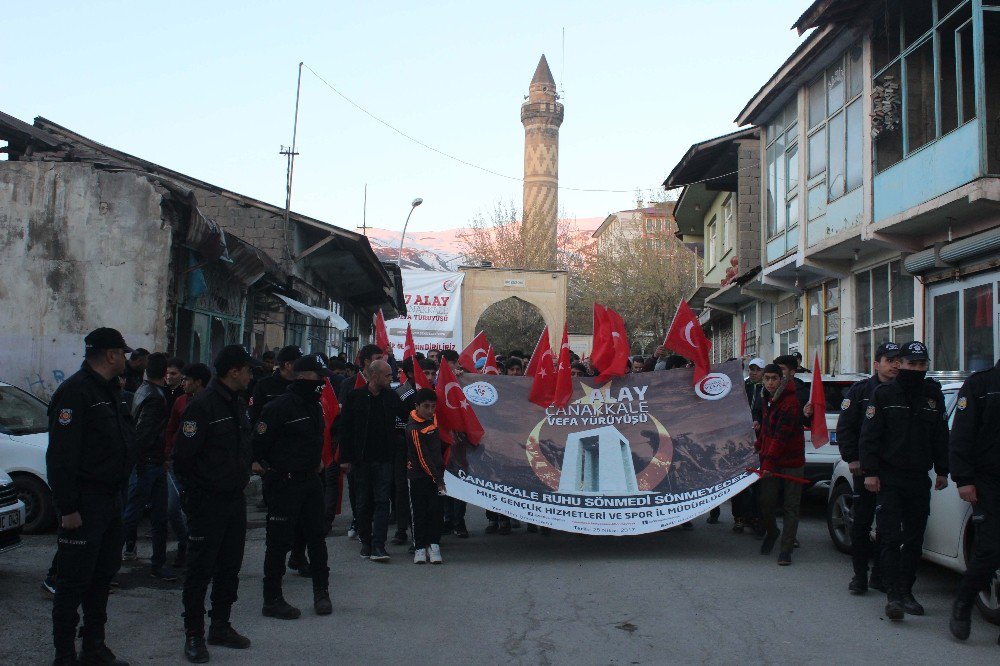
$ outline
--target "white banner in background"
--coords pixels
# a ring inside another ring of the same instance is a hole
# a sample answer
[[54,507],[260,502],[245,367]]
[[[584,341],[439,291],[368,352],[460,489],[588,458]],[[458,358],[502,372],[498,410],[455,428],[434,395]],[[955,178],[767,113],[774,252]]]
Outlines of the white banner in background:
[[416,351],[425,352],[432,348],[462,350],[461,287],[465,274],[460,272],[450,272],[415,270],[401,270],[407,317],[388,320],[386,326],[395,357],[401,361],[404,347],[407,323],[411,326]]

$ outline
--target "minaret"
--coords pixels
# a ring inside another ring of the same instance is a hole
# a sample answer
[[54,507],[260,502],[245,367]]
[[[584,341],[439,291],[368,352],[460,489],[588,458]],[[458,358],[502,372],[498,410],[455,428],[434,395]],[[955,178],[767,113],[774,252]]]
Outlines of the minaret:
[[564,114],[563,104],[559,103],[556,85],[545,57],[542,55],[530,84],[528,99],[521,106],[521,121],[525,128],[522,239],[525,248],[526,268],[556,269],[558,194],[558,137]]

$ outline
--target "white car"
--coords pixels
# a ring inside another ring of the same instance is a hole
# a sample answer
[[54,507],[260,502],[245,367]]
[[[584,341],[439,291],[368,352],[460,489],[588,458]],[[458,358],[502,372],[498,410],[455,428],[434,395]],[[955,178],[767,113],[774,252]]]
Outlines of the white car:
[[25,520],[25,504],[18,498],[12,479],[5,473],[0,470],[0,553],[15,548],[21,544],[21,533]]
[[22,521],[25,534],[38,533],[50,528],[55,523],[55,506],[47,480],[45,457],[48,443],[48,424],[46,404],[29,393],[0,381],[0,469],[11,476],[18,497],[23,503],[26,515]]
[[[973,531],[971,522],[972,506],[960,499],[955,482],[951,481],[945,490],[931,492],[931,505],[923,545],[923,558],[958,572],[964,572],[972,553]],[[850,554],[852,547],[851,542],[853,479],[846,462],[841,460],[836,464],[830,483],[830,489],[827,507],[827,522],[830,535],[835,547],[842,552]],[[977,605],[985,619],[995,624],[1000,624],[1000,569],[989,586],[978,596]],[[942,387],[950,424],[954,414],[954,406],[962,383],[944,383]],[[929,474],[934,477],[933,469]]]

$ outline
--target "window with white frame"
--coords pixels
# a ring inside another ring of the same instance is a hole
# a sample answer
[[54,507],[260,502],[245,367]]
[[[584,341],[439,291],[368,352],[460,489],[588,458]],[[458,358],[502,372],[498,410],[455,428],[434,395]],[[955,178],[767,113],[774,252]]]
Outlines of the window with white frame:
[[774,346],[773,323],[774,307],[772,303],[765,301],[758,302],[759,332],[757,339],[757,346],[756,355],[768,361],[774,357]]
[[714,266],[717,260],[716,250],[718,238],[717,219],[714,215],[708,225],[706,256],[707,266],[710,268]]
[[798,197],[801,190],[798,183],[799,157],[798,134],[798,107],[796,98],[767,125],[766,134],[767,145],[765,170],[767,222],[766,226],[767,244],[766,258],[768,262],[778,259],[797,247],[799,214]]
[[862,153],[863,101],[861,97],[863,87],[862,46],[856,43],[811,83],[808,89],[807,136],[808,155],[807,184],[807,216],[811,221],[825,214],[827,204],[860,187],[862,183]]
[[830,280],[806,291],[806,348],[803,353],[805,361],[812,361],[818,353],[822,372],[834,375],[839,369],[839,356],[840,318],[839,314],[840,298],[840,280]]
[[723,254],[731,248],[733,216],[733,198],[731,194],[724,200],[722,207],[722,248]]
[[976,117],[972,8],[971,0],[884,0],[884,7],[875,13],[871,37],[872,53],[874,115],[872,125],[876,172],[881,171],[898,162],[908,155]]
[[902,261],[895,261],[855,274],[855,347],[856,371],[864,373],[871,371],[874,351],[879,345],[889,341],[904,343],[913,339],[914,333],[914,281],[912,277],[902,273]]
[[[739,320],[741,340],[745,342],[744,354],[748,355],[752,357],[757,356],[758,346],[757,315],[757,308],[756,303],[739,310]],[[744,326],[746,330],[742,330]]]
[[799,350],[799,335],[798,322],[796,317],[799,300],[797,296],[790,296],[776,303],[775,310],[775,329],[778,339],[778,354],[783,355]]

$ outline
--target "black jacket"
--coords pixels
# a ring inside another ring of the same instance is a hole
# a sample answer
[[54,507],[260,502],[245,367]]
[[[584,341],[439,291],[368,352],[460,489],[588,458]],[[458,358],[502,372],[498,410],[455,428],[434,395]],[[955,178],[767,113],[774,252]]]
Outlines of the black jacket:
[[166,390],[146,380],[136,392],[132,404],[131,414],[135,432],[133,456],[138,467],[162,465],[165,459],[165,430],[169,414],[165,392]]
[[322,408],[318,400],[310,396],[302,396],[291,387],[286,393],[270,401],[264,408],[254,429],[253,442],[253,460],[265,467],[281,472],[305,472],[318,470],[321,459],[325,423]]
[[426,421],[419,418],[414,410],[410,412],[409,420],[405,430],[407,447],[407,478],[413,480],[429,477],[439,486],[443,481],[444,467],[441,444],[436,421]]
[[[339,415],[333,426],[333,436],[340,448],[340,462],[345,463],[376,462],[391,462],[397,447],[402,446],[402,431],[396,428],[398,419],[407,419],[408,415],[402,402],[394,390],[387,388],[375,395],[366,386],[347,392]],[[369,446],[370,434],[373,428],[379,436],[373,446]],[[381,414],[386,419],[380,423],[374,422]],[[382,410],[373,411],[373,405],[381,404]]]
[[842,459],[846,462],[851,463],[859,460],[858,442],[861,428],[872,393],[882,383],[879,379],[877,374],[873,374],[870,378],[858,381],[850,387],[841,404],[841,412],[838,418],[836,430],[836,442],[839,448]]
[[249,480],[251,433],[249,414],[243,398],[220,382],[217,378],[213,378],[207,388],[190,399],[181,417],[181,426],[173,448],[174,469],[186,489],[197,489],[220,495],[233,495],[242,493]]
[[938,475],[948,475],[948,435],[944,399],[939,382],[926,378],[917,395],[909,395],[896,380],[880,384],[872,393],[861,429],[858,443],[861,466],[866,476],[880,476],[893,473],[919,477],[933,467]]
[[959,392],[951,434],[950,447],[951,475],[958,486],[972,485],[976,477],[985,476],[1000,480],[1000,362],[993,369],[975,373],[968,378]]
[[255,424],[260,418],[263,408],[272,400],[284,394],[292,382],[283,378],[280,374],[280,369],[276,368],[272,374],[259,380],[256,384],[249,405],[249,409],[251,422]]
[[762,423],[763,397],[763,384],[759,383],[755,384],[747,378],[744,386],[750,408],[752,421],[758,423]]
[[132,460],[129,454],[133,436],[131,424],[122,402],[117,378],[107,381],[85,362],[80,369],[58,387],[48,408],[49,430],[49,444],[46,454],[47,478],[61,516],[71,514],[78,510],[80,495],[85,492],[116,493],[124,488],[132,467]]

